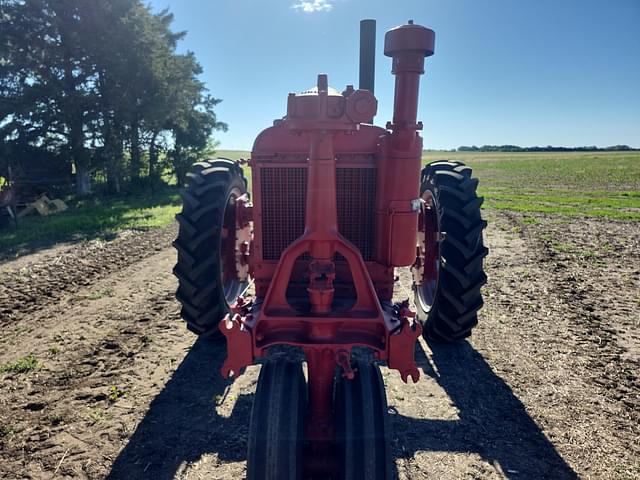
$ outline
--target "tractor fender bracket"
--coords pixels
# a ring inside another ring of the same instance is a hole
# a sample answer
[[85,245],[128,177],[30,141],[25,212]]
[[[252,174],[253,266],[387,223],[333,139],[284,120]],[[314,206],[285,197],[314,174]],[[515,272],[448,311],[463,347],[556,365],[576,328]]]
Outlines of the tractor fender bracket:
[[252,335],[248,327],[243,323],[241,315],[237,313],[232,316],[228,314],[221,320],[219,328],[221,332],[225,335],[227,344],[227,356],[221,369],[221,373],[224,378],[237,377],[241,375],[246,367],[252,365],[254,360]]
[[389,335],[388,352],[388,368],[398,370],[403,381],[407,384],[409,376],[415,384],[421,377],[415,361],[414,355],[415,349],[415,344],[422,331],[422,326],[419,322],[415,321],[411,324],[406,316],[402,316],[401,320],[402,324],[396,333]]

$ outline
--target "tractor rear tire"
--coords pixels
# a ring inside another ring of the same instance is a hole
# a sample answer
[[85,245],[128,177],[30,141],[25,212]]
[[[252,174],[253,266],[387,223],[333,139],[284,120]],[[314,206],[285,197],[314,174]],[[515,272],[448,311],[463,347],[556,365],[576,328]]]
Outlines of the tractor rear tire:
[[336,416],[338,445],[339,445],[340,478],[344,480],[385,480],[393,478],[392,465],[387,437],[387,404],[384,383],[378,365],[362,360],[355,363],[355,378],[349,381],[339,374],[336,383],[334,411]]
[[177,239],[172,243],[178,252],[177,263],[173,271],[179,281],[176,297],[182,306],[181,315],[190,330],[204,338],[217,339],[223,338],[218,328],[219,323],[229,311],[229,305],[246,287],[249,282],[236,279],[223,281],[224,260],[221,253],[226,213],[232,213],[228,209],[235,208],[235,200],[247,192],[247,182],[239,165],[228,159],[215,159],[196,163],[187,175],[187,188],[181,192],[183,200],[183,210],[176,216],[179,226]]
[[468,337],[477,323],[477,312],[483,305],[481,287],[488,281],[483,268],[483,260],[489,252],[483,243],[483,231],[487,224],[481,217],[480,209],[484,199],[476,195],[478,180],[471,177],[472,169],[460,162],[437,161],[427,165],[422,172],[421,197],[434,199],[436,207],[439,227],[439,265],[435,291],[426,294],[423,287],[414,284],[415,300],[418,318],[424,324],[423,334],[426,339],[444,342],[455,342]]
[[247,458],[247,480],[296,480],[302,478],[303,470],[304,416],[306,412],[306,384],[301,364],[283,359],[267,360],[261,367],[251,414]]

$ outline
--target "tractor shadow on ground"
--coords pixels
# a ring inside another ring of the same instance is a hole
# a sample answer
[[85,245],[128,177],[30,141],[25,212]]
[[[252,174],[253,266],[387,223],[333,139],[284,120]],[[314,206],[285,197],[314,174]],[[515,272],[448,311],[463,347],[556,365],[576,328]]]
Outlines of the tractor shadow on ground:
[[[458,410],[459,420],[418,419],[397,414],[390,415],[392,450],[395,458],[411,458],[420,451],[476,453],[486,462],[498,469],[509,479],[571,479],[578,478],[534,422],[506,383],[494,373],[479,353],[467,342],[454,345],[429,344],[431,354],[429,359],[420,343],[416,348],[416,361],[426,376],[420,381],[436,381]],[[216,413],[216,398],[222,396],[231,382],[222,379],[218,371],[226,355],[222,345],[199,339],[194,345],[163,390],[152,402],[148,411],[125,447],[117,457],[107,478],[111,480],[130,479],[173,480],[182,465],[197,462],[205,454],[216,453],[219,463],[237,462],[246,460],[246,442],[253,395],[241,395],[237,398],[230,417],[222,417]]]
[[494,373],[482,356],[467,342],[451,345],[444,345],[429,342],[430,360],[419,342],[416,348],[416,361],[427,377],[420,381],[436,381],[445,392],[458,411],[459,420],[417,419],[400,415],[390,415],[393,439],[392,445],[395,458],[411,458],[419,451],[430,451],[476,453],[486,462],[502,472],[506,478],[521,479],[572,479],[579,478],[558,453],[526,411],[523,405],[504,381]]
[[162,391],[152,402],[145,416],[124,448],[117,457],[107,478],[111,480],[139,479],[169,480],[174,478],[181,465],[196,462],[205,454],[216,453],[220,462],[235,462],[246,460],[246,440],[253,395],[240,395],[236,400],[230,417],[222,417],[216,411],[216,402],[232,382],[222,379],[219,370],[226,355],[224,344],[198,339]]

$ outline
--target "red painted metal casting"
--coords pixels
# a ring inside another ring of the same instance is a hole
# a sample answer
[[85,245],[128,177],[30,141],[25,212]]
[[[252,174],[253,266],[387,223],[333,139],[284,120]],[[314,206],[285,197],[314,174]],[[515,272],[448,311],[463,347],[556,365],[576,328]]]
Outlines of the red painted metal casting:
[[251,303],[240,297],[231,316],[221,321],[221,331],[226,335],[228,356],[222,368],[223,376],[238,375],[274,345],[284,344],[302,347],[308,364],[309,410],[305,432],[316,455],[327,456],[335,434],[332,409],[334,371],[338,365],[347,378],[353,378],[350,357],[353,346],[372,348],[375,356],[400,372],[403,381],[420,377],[414,359],[414,347],[421,330],[407,304],[391,304],[395,267],[411,266],[416,260],[416,240],[418,232],[418,215],[421,207],[419,189],[422,146],[417,119],[419,77],[424,71],[424,58],[434,53],[434,31],[411,23],[393,29],[386,33],[384,53],[393,58],[392,72],[396,77],[393,121],[384,129],[365,123],[375,116],[378,101],[370,91],[347,87],[341,94],[328,86],[327,75],[319,75],[315,89],[288,96],[287,115],[257,137],[252,152],[253,206],[239,201],[238,212],[241,224],[252,218],[254,234],[249,261],[256,288],[256,300]]

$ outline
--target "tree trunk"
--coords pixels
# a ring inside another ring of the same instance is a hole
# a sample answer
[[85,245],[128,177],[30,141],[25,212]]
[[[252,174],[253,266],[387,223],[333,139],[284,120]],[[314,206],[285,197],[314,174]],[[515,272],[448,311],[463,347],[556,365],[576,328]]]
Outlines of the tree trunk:
[[91,181],[90,170],[84,166],[76,164],[76,196],[85,196],[91,194]]
[[85,196],[91,193],[90,163],[88,157],[84,144],[84,137],[82,119],[80,115],[70,122],[70,146],[71,157],[75,167],[76,194],[79,196]]
[[121,189],[123,169],[123,151],[121,139],[116,135],[111,134],[109,140],[109,144],[107,150],[107,163],[106,167],[107,179],[107,188],[109,193],[116,194],[121,193]]
[[119,194],[121,191],[121,187],[119,171],[118,167],[115,162],[113,158],[109,162],[106,169],[107,177],[107,189],[109,193],[114,194]]
[[158,169],[158,159],[159,153],[157,143],[158,132],[154,131],[151,140],[149,148],[149,180],[151,185],[154,186],[159,183],[160,175]]
[[103,130],[103,138],[105,139],[104,152],[104,164],[106,172],[107,182],[107,192],[113,194],[117,194],[121,192],[121,188],[123,175],[123,142],[121,132],[118,121],[109,113],[105,118]]
[[176,147],[172,153],[172,158],[173,162],[174,172],[176,176],[178,186],[182,187],[186,185],[187,178],[187,174],[190,168],[190,163],[187,158],[187,153],[180,148]]
[[[76,174],[76,192],[78,196],[85,196],[91,193],[90,164],[88,156],[84,145],[85,137],[83,129],[84,123],[84,112],[77,97],[77,80],[74,76],[72,63],[68,48],[65,48],[64,67],[64,88],[66,95],[65,101],[63,104],[63,111],[69,131],[69,148],[72,160],[75,166]],[[63,35],[63,44],[66,44],[66,39]]]
[[140,139],[139,138],[139,123],[137,117],[130,123],[131,130],[130,143],[131,141],[130,152],[131,156],[130,173],[132,182],[136,182],[140,178],[141,164]]

